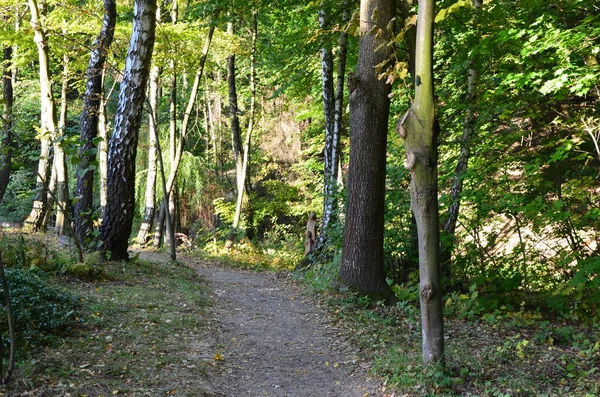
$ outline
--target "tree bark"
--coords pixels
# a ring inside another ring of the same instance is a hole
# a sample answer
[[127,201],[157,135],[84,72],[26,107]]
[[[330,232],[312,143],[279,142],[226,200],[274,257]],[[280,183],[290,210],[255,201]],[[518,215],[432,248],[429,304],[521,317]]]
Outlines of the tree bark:
[[[339,184],[338,179],[338,171],[341,165],[340,158],[340,139],[344,129],[343,124],[343,107],[346,65],[348,46],[348,33],[344,30],[340,31],[336,87],[335,92],[334,121],[332,142],[330,170],[332,183],[331,185],[335,190],[331,192],[332,202],[332,213],[334,217],[337,210],[337,200],[335,200],[335,194]],[[350,7],[349,0],[345,0],[343,5],[342,22],[344,24],[348,22],[350,18]]]
[[3,102],[2,125],[0,140],[1,144],[0,151],[0,203],[5,194],[10,178],[12,158],[13,114],[13,105],[14,101],[13,88],[13,82],[11,74],[11,67],[13,50],[11,46],[7,45],[3,51],[3,72],[2,76],[3,88]]
[[155,216],[155,200],[157,177],[157,151],[158,127],[157,123],[158,117],[158,112],[159,76],[160,72],[158,67],[154,66],[151,70],[149,84],[149,100],[150,112],[148,120],[148,165],[146,182],[144,214],[140,228],[137,237],[137,241],[140,245],[145,244],[152,229]]
[[[325,139],[323,184],[324,182],[323,203],[323,212],[321,224],[321,233],[313,249],[318,249],[327,239],[327,230],[333,217],[335,193],[335,185],[336,181],[334,177],[335,171],[333,164],[334,151],[337,149],[334,142],[335,116],[335,103],[336,99],[334,89],[334,82],[333,71],[334,67],[332,50],[328,39],[323,36],[321,44],[321,75],[323,108],[325,124]],[[325,4],[321,3],[322,7],[318,16],[320,29],[324,32],[329,28],[329,24],[327,12],[324,8]]]
[[41,15],[37,0],[28,0],[31,16],[31,25],[34,31],[34,41],[38,49],[40,89],[41,119],[40,132],[40,158],[38,163],[36,187],[36,195],[31,212],[26,221],[26,223],[32,232],[37,232],[42,230],[45,217],[48,211],[48,194],[46,186],[48,186],[51,166],[50,156],[52,141],[56,135],[56,124],[55,103],[52,94],[52,82],[50,76],[48,43],[45,30],[41,25],[40,21]]
[[439,253],[438,183],[437,174],[437,138],[434,127],[435,121],[433,67],[433,24],[435,13],[435,0],[419,0],[419,6],[416,37],[415,70],[415,96],[413,104],[402,120],[398,128],[400,133],[405,139],[405,147],[407,155],[406,165],[411,174],[411,206],[417,226],[419,247],[420,300],[423,341],[423,360],[425,365],[443,361],[444,347],[444,327],[442,305],[442,294],[440,278]]
[[109,142],[108,155],[108,181],[107,192],[110,199],[106,207],[106,212],[100,230],[100,237],[103,242],[101,250],[105,257],[110,253],[110,260],[128,260],[128,241],[131,231],[135,208],[135,162],[139,129],[142,115],[145,93],[149,72],[155,36],[156,14],[156,0],[136,0],[134,8],[134,16],[133,27],[117,108],[114,132]]
[[[227,59],[227,73],[229,104],[229,111],[231,127],[232,149],[236,172],[236,187],[239,195],[239,190],[243,190],[242,176],[243,164],[243,146],[241,136],[241,130],[238,112],[238,103],[236,81],[235,54],[230,54]],[[233,245],[238,226],[235,219],[231,231],[227,240],[226,247],[229,248]],[[233,22],[228,22],[228,34],[233,35],[234,33]]]
[[67,234],[69,227],[66,223],[70,220],[67,211],[69,210],[68,175],[66,157],[62,143],[66,124],[67,114],[68,73],[69,59],[67,53],[63,57],[63,71],[61,92],[60,113],[59,118],[57,139],[54,140],[54,167],[56,175],[56,185],[54,190],[56,199],[56,211],[55,226],[57,235],[61,236]]
[[[250,94],[251,92],[249,115],[248,126],[243,148],[243,154],[241,170],[241,175],[238,176],[236,208],[233,224],[233,229],[236,230],[239,226],[241,215],[244,196],[244,190],[248,190],[249,195],[251,187],[248,176],[248,170],[249,154],[252,134],[255,120],[256,102],[256,70],[255,72],[256,56],[257,26],[257,15],[254,11],[253,18],[251,36],[250,71]],[[247,229],[252,228],[252,225],[247,225]]]
[[[110,98],[117,82],[115,80],[107,96],[105,96],[103,88],[100,94],[100,101],[98,113],[98,136],[99,140],[98,149],[98,157],[100,181],[100,218],[104,218],[105,211],[108,199],[107,195],[108,176],[108,152],[109,130],[108,124],[106,118],[106,98]],[[105,67],[102,74],[102,85],[104,88],[104,84],[106,73],[106,67]]]
[[80,143],[78,158],[78,165],[75,195],[77,199],[74,208],[74,225],[75,233],[80,242],[86,243],[90,240],[93,227],[92,221],[93,203],[94,169],[93,165],[96,160],[96,137],[100,134],[105,133],[105,122],[102,126],[99,119],[104,117],[103,84],[103,74],[105,67],[108,50],[113,40],[116,21],[116,0],[104,0],[104,15],[101,30],[93,45],[87,70],[87,81],[80,127]]
[[[474,108],[476,103],[478,72],[474,59],[470,59],[469,64],[467,88],[467,108],[465,112],[463,131],[461,138],[461,149],[458,161],[453,176],[450,198],[450,205],[448,209],[448,216],[444,224],[443,230],[446,236],[445,242],[442,244],[440,258],[442,274],[448,278],[451,278],[451,258],[454,247],[454,243],[456,226],[460,210],[461,196],[465,174],[467,170],[470,153],[470,146],[474,132],[475,118],[475,112]],[[482,5],[482,0],[473,0],[474,13],[473,22],[477,24],[477,15],[481,9]]]
[[359,55],[355,78],[349,79],[350,95],[350,153],[348,195],[340,275],[343,282],[363,293],[376,297],[391,297],[391,292],[386,282],[383,259],[384,203],[385,195],[386,153],[389,109],[389,96],[391,86],[378,78],[375,67],[390,60],[392,54],[391,47],[387,45],[393,34],[393,29],[388,29],[388,25],[394,15],[395,8],[393,0],[361,0]]

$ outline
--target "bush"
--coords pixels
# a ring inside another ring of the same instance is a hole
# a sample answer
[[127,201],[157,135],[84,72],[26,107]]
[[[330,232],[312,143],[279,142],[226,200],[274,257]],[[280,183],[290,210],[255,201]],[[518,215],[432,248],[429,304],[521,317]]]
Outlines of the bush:
[[[48,335],[53,334],[59,334],[70,330],[76,321],[76,312],[79,302],[78,298],[50,285],[33,272],[19,269],[6,270],[11,298],[11,302],[16,330],[21,333],[24,338],[28,339],[40,333]],[[0,314],[0,332],[4,334],[8,331],[6,312],[3,308]],[[1,294],[5,292],[0,289]]]

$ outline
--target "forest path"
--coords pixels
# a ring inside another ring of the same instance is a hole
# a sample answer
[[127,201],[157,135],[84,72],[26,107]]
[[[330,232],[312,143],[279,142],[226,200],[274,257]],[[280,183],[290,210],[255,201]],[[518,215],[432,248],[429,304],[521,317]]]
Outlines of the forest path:
[[209,380],[213,390],[206,395],[234,397],[256,397],[260,396],[291,397],[314,397],[333,396],[342,397],[381,396],[380,383],[369,377],[366,372],[368,364],[360,360],[356,351],[346,342],[342,331],[333,326],[326,310],[305,294],[303,288],[288,280],[279,273],[245,271],[227,268],[209,262],[187,258],[180,258],[194,268],[209,283],[213,299],[212,314],[217,330],[215,350],[218,355],[220,370],[212,374]]

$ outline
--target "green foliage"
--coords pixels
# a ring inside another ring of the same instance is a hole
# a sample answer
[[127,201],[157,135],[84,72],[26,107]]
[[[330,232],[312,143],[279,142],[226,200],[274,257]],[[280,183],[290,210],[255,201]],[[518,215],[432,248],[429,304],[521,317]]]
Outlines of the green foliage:
[[11,174],[9,183],[4,197],[0,205],[0,221],[13,222],[21,222],[29,215],[33,202],[33,196],[31,193],[32,184],[35,184],[35,179],[30,171],[18,170]]
[[[77,322],[77,313],[79,305],[79,298],[49,284],[49,282],[32,271],[17,269],[6,270],[15,324],[18,334],[27,340],[35,340],[41,336],[37,334],[50,335],[61,334],[70,330]],[[4,334],[8,332],[5,310],[0,313],[0,331]]]

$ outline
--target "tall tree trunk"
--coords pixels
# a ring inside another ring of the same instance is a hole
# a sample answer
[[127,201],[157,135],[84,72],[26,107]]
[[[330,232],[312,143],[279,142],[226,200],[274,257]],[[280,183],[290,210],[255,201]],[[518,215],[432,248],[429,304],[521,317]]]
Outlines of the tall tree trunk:
[[[157,164],[158,116],[158,100],[160,93],[160,85],[159,81],[160,75],[160,68],[155,64],[151,69],[149,79],[148,95],[149,97],[148,103],[149,107],[148,122],[148,162],[146,183],[144,213],[137,237],[137,242],[141,245],[145,244],[152,229],[156,213],[155,208],[156,200]],[[156,13],[157,24],[159,24],[161,19],[161,8],[159,4]],[[171,86],[172,90],[176,90],[176,82]],[[173,60],[173,76],[175,76],[175,65]],[[172,106],[172,113],[175,113],[176,107]],[[172,120],[171,125],[173,129],[175,128]],[[171,97],[176,96],[176,92]],[[171,115],[171,121],[174,116]]]
[[150,112],[148,120],[148,165],[146,183],[144,216],[137,236],[137,240],[140,245],[146,243],[149,233],[151,232],[155,216],[155,201],[157,177],[157,147],[156,142],[158,138],[158,127],[157,123],[158,117],[158,109],[157,109],[159,89],[159,68],[155,65],[151,70],[149,84],[149,98]]
[[13,110],[14,99],[13,92],[13,81],[11,73],[11,69],[13,49],[9,44],[4,48],[3,55],[3,69],[2,73],[3,91],[3,101],[2,128],[0,138],[0,203],[4,196],[10,179],[10,175],[12,158]]
[[400,123],[399,132],[404,137],[407,156],[406,165],[411,174],[411,207],[416,220],[419,246],[420,300],[423,341],[423,360],[426,365],[443,361],[444,347],[444,329],[439,259],[439,230],[437,162],[437,138],[434,127],[435,120],[433,70],[433,24],[435,13],[435,0],[419,0],[416,40],[415,69],[415,95],[413,104]]
[[57,235],[61,236],[67,233],[69,226],[65,223],[69,222],[69,217],[67,211],[69,210],[68,187],[68,177],[66,157],[62,142],[66,125],[67,113],[68,74],[69,59],[67,53],[63,57],[63,71],[61,93],[60,111],[58,125],[58,135],[54,142],[54,167],[56,174],[56,186],[54,191],[56,199],[56,212],[55,225]]
[[[350,97],[350,156],[347,206],[340,274],[342,281],[363,293],[379,297],[391,297],[391,292],[386,282],[383,259],[384,210],[386,166],[386,152],[389,110],[389,94],[391,86],[378,78],[375,67],[390,60],[392,54],[391,47],[387,45],[393,34],[393,29],[388,26],[394,14],[395,8],[393,0],[362,0],[360,11],[360,26],[359,57],[355,76],[349,77]],[[375,28],[376,32],[369,33]]]
[[[257,15],[254,11],[253,18],[251,36],[250,71],[250,93],[251,93],[249,114],[248,127],[244,142],[241,175],[238,176],[236,209],[234,217],[233,226],[234,230],[238,228],[240,220],[244,195],[244,191],[248,189],[248,195],[250,194],[251,186],[248,176],[248,166],[251,138],[254,126],[256,105],[256,73],[255,69],[256,57],[257,23]],[[252,225],[247,225],[247,229],[252,227]]]
[[199,87],[203,74],[204,68],[214,33],[214,26],[211,26],[208,33],[203,49],[199,64],[192,87],[182,123],[180,137],[175,154],[175,158],[172,164],[166,184],[166,189],[168,196],[163,198],[163,202],[159,212],[159,218],[156,223],[154,239],[154,245],[159,246],[162,239],[162,234],[164,226],[164,212],[166,208],[166,204],[172,191],[176,180],[177,172],[182,157],[185,141],[187,136],[190,118],[198,93]]
[[[48,210],[47,189],[51,168],[50,154],[52,142],[56,135],[56,124],[55,103],[52,94],[52,82],[50,76],[48,43],[45,30],[41,25],[41,15],[37,0],[28,0],[31,16],[31,25],[34,31],[34,40],[38,50],[39,68],[40,90],[41,117],[40,134],[40,156],[37,173],[36,192],[32,210],[26,221],[26,223],[32,232],[42,231],[44,219]],[[45,3],[39,3],[43,6]]]
[[[324,173],[323,212],[321,226],[321,232],[313,249],[318,249],[327,238],[327,231],[333,216],[335,188],[336,181],[334,176],[335,172],[335,168],[333,165],[333,157],[338,155],[334,154],[335,149],[336,151],[334,134],[335,124],[335,100],[333,71],[334,67],[333,62],[333,56],[331,46],[327,38],[323,37],[321,45],[321,77],[323,106],[325,125]],[[325,5],[323,1],[319,13],[319,26],[322,31],[326,31],[329,27],[328,15],[324,7]]]
[[[107,98],[111,97],[116,84],[115,80],[109,92],[105,97],[104,89],[101,90],[99,107],[98,112],[98,136],[99,140],[98,149],[98,157],[100,181],[99,185],[100,191],[100,218],[104,218],[105,211],[108,199],[108,152],[109,130],[109,126],[106,119],[106,106]],[[107,69],[105,66],[102,73],[102,86],[103,88]]]
[[[340,139],[343,132],[343,106],[346,66],[348,43],[348,35],[345,30],[341,30],[339,41],[339,49],[336,84],[335,95],[335,102],[334,111],[335,111],[332,141],[331,158],[331,180],[339,185],[338,177],[339,173],[338,171],[341,164],[340,159]],[[345,0],[343,5],[342,22],[344,24],[348,22],[350,18],[350,7],[349,0]],[[333,215],[337,210],[337,201],[332,199]],[[335,198],[336,191],[333,191],[331,196]],[[332,186],[337,187],[332,182]]]
[[[461,196],[465,174],[467,170],[470,153],[470,146],[474,132],[475,118],[475,112],[474,108],[476,103],[478,71],[474,59],[470,59],[469,62],[467,93],[467,108],[465,112],[463,131],[461,138],[461,149],[459,157],[454,173],[451,190],[450,199],[450,205],[448,209],[448,216],[444,224],[443,230],[446,236],[445,243],[442,244],[440,257],[442,273],[449,279],[451,275],[451,257],[454,246],[454,242],[456,226],[460,210]],[[482,6],[482,0],[473,0],[474,12],[473,22],[476,26],[478,14]]]
[[[94,169],[92,166],[96,159],[95,149],[97,148],[96,137],[100,134],[105,134],[106,130],[105,123],[100,124],[100,117],[104,118],[103,78],[108,50],[113,40],[116,21],[116,0],[104,0],[104,15],[101,30],[93,45],[87,70],[87,81],[80,127],[80,143],[76,187],[75,194],[77,198],[74,208],[74,225],[75,233],[80,242],[85,243],[90,240],[93,227],[92,221],[93,203]],[[102,166],[102,153],[108,153],[99,149],[99,162]],[[100,145],[106,148],[107,144],[101,141]]]
[[121,85],[115,120],[115,128],[109,143],[108,154],[108,196],[112,199],[107,203],[106,212],[100,230],[100,237],[103,242],[101,250],[105,256],[109,253],[112,260],[128,260],[128,241],[131,231],[135,208],[135,161],[139,131],[155,36],[156,14],[156,0],[136,0],[134,8],[134,16],[133,27],[126,63],[126,67]]
[[[169,152],[170,163],[174,164],[177,154],[177,71],[176,73],[177,66],[174,58],[172,61],[172,68],[173,72],[171,84],[170,113],[170,117]],[[168,204],[171,228],[176,226],[175,219],[177,203],[176,200],[176,194],[170,194],[172,191],[175,192],[177,188],[177,182],[175,178],[172,190],[169,190],[169,200]],[[178,5],[176,1],[174,1],[171,10],[171,22],[174,26],[178,20]],[[169,234],[174,234],[174,230],[169,230]]]
[[[232,149],[236,172],[236,187],[239,195],[244,186],[242,181],[243,159],[243,145],[241,137],[241,130],[238,112],[238,103],[236,81],[235,54],[230,54],[227,59],[227,70],[228,74],[227,78],[228,84],[229,108],[230,119],[231,127]],[[229,248],[233,245],[238,226],[235,219],[225,247]],[[233,22],[228,22],[228,33],[233,36],[234,33]]]

